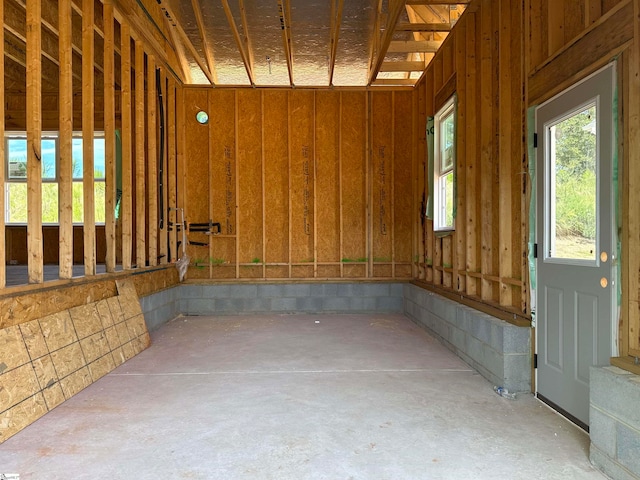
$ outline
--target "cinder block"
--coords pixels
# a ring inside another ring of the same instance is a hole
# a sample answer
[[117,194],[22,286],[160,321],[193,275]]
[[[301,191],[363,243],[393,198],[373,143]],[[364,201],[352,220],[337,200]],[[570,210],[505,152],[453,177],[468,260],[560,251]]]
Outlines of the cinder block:
[[491,348],[487,345],[483,344],[483,351],[482,358],[483,366],[489,371],[496,375],[497,377],[505,379],[505,382],[501,383],[501,385],[506,386],[506,376],[505,357],[499,352]]
[[531,389],[531,357],[527,354],[513,354],[509,355],[504,355],[504,386],[508,388],[509,390],[517,392],[529,392]]
[[218,298],[214,300],[215,304],[215,307],[213,311],[216,314],[224,314],[228,315],[231,314],[233,315],[243,313],[244,309],[244,303],[245,299],[239,298]]
[[452,326],[451,329],[451,338],[450,340],[457,350],[463,350],[465,347],[465,339],[466,333],[459,328]]
[[360,297],[367,295],[365,288],[366,288],[366,284],[360,283],[347,283],[340,285],[339,293],[343,296]]
[[[179,296],[186,299],[189,298],[204,298],[203,286],[200,285],[183,284],[179,286]],[[209,291],[209,285],[208,288],[208,296],[212,296],[213,291]]]
[[589,421],[589,433],[592,444],[596,445],[601,451],[612,458],[615,458],[616,452],[616,421],[610,416],[591,406],[590,408]]
[[478,339],[484,343],[489,345],[491,342],[491,325],[492,323],[488,316],[479,312],[475,312],[471,316],[470,321],[470,325],[471,333],[474,337]]
[[257,292],[257,296],[261,298],[273,298],[282,297],[284,294],[284,285],[280,284],[270,284],[266,285],[258,285]]
[[426,309],[430,311],[434,311],[434,307],[436,300],[436,296],[429,292],[423,290],[418,296],[418,303],[421,307]]
[[479,340],[475,337],[471,337],[469,340],[469,344],[467,354],[476,362],[484,366],[484,352],[485,344]]
[[631,381],[635,376],[627,372],[622,373],[605,367],[591,367],[590,372],[590,400],[591,404],[632,426],[640,430],[640,408],[636,408],[640,403],[640,384]]
[[389,286],[389,294],[390,296],[399,297],[403,297],[404,283],[390,283]]
[[[205,299],[227,298],[229,295],[230,285],[203,285],[199,286],[200,291],[200,296],[195,291],[192,297],[185,297],[188,298],[201,298]],[[184,287],[192,287],[190,285]]]
[[323,311],[323,299],[320,297],[301,297],[296,299],[296,311],[301,312],[307,312],[314,313]]
[[[257,285],[242,285],[236,284],[234,285],[229,285],[228,292],[228,298],[246,298],[257,297]],[[221,298],[220,294],[219,296],[215,298]],[[286,285],[285,290],[286,292]]]
[[[640,439],[640,430],[632,429],[621,423],[617,423],[616,427],[617,433],[617,458],[620,463],[632,472],[640,477],[640,457],[639,453]],[[638,404],[636,404],[634,408],[638,409]]]
[[503,322],[504,324],[504,332],[503,353],[515,353],[530,354],[531,350],[531,329],[528,327],[520,327]]
[[365,312],[373,312],[377,311],[377,299],[373,297],[349,297],[350,304],[350,308],[352,311]]
[[310,295],[310,284],[284,284],[283,287],[283,297],[306,297]]
[[271,299],[267,298],[248,298],[244,299],[233,299],[238,301],[238,313],[241,314],[245,312],[256,313],[261,313],[270,312],[271,304]]
[[349,297],[321,297],[322,303],[322,310],[329,312],[346,312],[350,311],[351,305]]
[[187,304],[186,313],[188,315],[211,315],[216,313],[216,302],[218,301],[211,298],[203,299],[193,298],[191,299],[185,299]]
[[287,313],[296,311],[297,305],[297,298],[280,298],[276,297],[270,299],[271,304],[269,309],[273,312]]
[[364,289],[363,296],[376,297],[389,296],[390,290],[390,285],[387,283],[365,283],[360,285],[362,285]]
[[376,298],[376,307],[378,311],[387,312],[402,312],[402,299],[398,297],[381,296]]
[[590,455],[589,457],[592,464],[599,470],[606,474],[609,478],[617,480],[638,480],[639,476],[631,474],[617,463],[614,459],[610,457],[600,450],[591,442]]
[[453,322],[460,330],[468,331],[468,326],[469,322],[468,319],[468,315],[470,310],[467,306],[460,305],[456,310],[456,314],[454,320],[453,318]]
[[328,284],[310,284],[309,289],[309,295],[314,296],[321,296],[319,297],[328,296],[336,296],[339,294],[339,290],[338,285],[334,283]]

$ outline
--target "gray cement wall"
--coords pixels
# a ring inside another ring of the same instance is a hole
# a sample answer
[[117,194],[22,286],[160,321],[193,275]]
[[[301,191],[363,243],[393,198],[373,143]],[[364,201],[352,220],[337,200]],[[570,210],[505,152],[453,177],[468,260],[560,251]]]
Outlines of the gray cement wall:
[[149,330],[153,330],[179,315],[228,315],[254,313],[370,313],[378,312],[395,313],[403,313],[403,283],[375,283],[304,283],[286,284],[282,283],[264,284],[184,284],[141,298],[140,302]]
[[590,459],[593,464],[613,480],[640,480],[640,377],[613,366],[606,367],[592,367],[590,371]]
[[494,385],[501,385],[514,392],[530,391],[531,379],[530,329],[515,326],[408,283],[372,283],[339,283],[191,284],[187,283],[141,298],[142,309],[149,329],[153,330],[179,315],[227,315],[257,313],[403,313],[435,335],[447,346]]
[[440,341],[476,370],[494,385],[503,386],[511,392],[531,392],[531,328],[516,326],[411,284],[405,284],[404,291],[405,314],[440,339]]

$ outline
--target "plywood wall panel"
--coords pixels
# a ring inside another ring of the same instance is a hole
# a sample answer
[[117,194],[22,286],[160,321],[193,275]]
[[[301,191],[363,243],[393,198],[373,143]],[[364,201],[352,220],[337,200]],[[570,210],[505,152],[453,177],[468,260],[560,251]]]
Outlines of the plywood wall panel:
[[[371,92],[372,131],[370,167],[369,169],[371,186],[371,223],[372,255],[374,263],[392,262],[393,250],[393,195],[394,137],[393,118],[394,96],[393,92]],[[391,268],[374,269],[374,276],[391,276]]]
[[[209,103],[208,92],[204,90],[189,89],[184,92],[185,129],[184,156],[185,173],[183,179],[184,188],[183,192],[185,205],[184,210],[185,222],[190,223],[197,223],[208,222],[210,217],[210,171],[209,126],[200,124],[196,120],[197,111],[208,109]],[[187,254],[197,263],[206,263],[209,257],[208,236],[198,233],[188,233]],[[189,278],[208,278],[210,270],[201,268],[189,268]],[[191,242],[205,243],[205,246],[189,244]]]
[[314,243],[314,204],[315,164],[314,153],[315,149],[314,140],[314,100],[315,92],[294,90],[290,92],[290,123],[296,127],[290,130],[290,240],[291,261],[294,263],[307,262],[314,262],[315,258]]
[[211,150],[209,161],[211,165],[210,176],[211,187],[210,191],[211,207],[210,213],[212,221],[221,223],[221,236],[210,236],[211,247],[210,252],[210,262],[214,267],[212,271],[213,278],[220,278],[221,270],[217,267],[221,265],[234,264],[236,260],[236,244],[235,240],[237,211],[236,204],[236,158],[235,135],[235,92],[231,90],[220,90],[216,89],[209,92],[209,130]]
[[413,92],[394,92],[394,117],[395,133],[394,137],[393,184],[393,258],[395,268],[394,275],[399,274],[403,277],[410,275],[411,270],[413,243],[413,222],[416,220],[413,189],[413,170],[406,167],[412,164],[413,158],[413,105],[414,97]]
[[[237,138],[238,172],[238,259],[240,263],[255,263],[263,261],[263,212],[262,205],[263,199],[262,170],[262,101],[261,92],[256,90],[239,90],[237,94],[237,116],[238,134]],[[241,277],[246,276],[253,278],[255,272],[245,269],[241,269]]]
[[340,259],[344,264],[344,276],[365,276],[364,267],[346,266],[347,262],[367,262],[367,203],[366,180],[366,122],[367,94],[363,92],[343,92],[341,110],[341,186],[342,250]]
[[[288,263],[289,259],[289,152],[288,140],[289,136],[288,113],[289,96],[287,91],[264,91],[263,98],[265,115],[263,128],[264,148],[265,206],[265,263]],[[280,267],[266,271],[266,277],[279,276]]]
[[[315,141],[316,149],[316,201],[316,215],[317,237],[317,262],[340,262],[340,191],[341,187],[340,170],[340,92],[322,92],[322,94],[316,94],[316,137]],[[319,272],[318,276],[328,276]]]
[[[363,91],[334,91],[188,88],[184,90],[185,123],[189,123],[204,95],[208,95],[210,122],[207,126],[206,149],[196,124],[185,128],[185,150],[184,196],[188,222],[203,222],[193,215],[203,215],[208,210],[212,220],[222,224],[222,234],[211,236],[196,232],[189,233],[189,240],[207,244],[203,246],[189,245],[191,260],[190,278],[369,278],[373,275],[372,263],[377,263],[376,276],[411,278],[414,237],[413,216],[417,216],[414,206],[414,139],[416,111],[413,92],[400,92],[396,109],[393,91],[381,92],[375,111],[368,111],[370,94]],[[375,125],[377,144],[377,171],[367,155]],[[376,204],[378,215],[375,222],[369,216],[370,206]],[[191,175],[210,179],[206,192],[201,178],[198,185]],[[395,261],[395,229],[401,244]],[[200,160],[208,149],[208,162],[194,161],[195,152]],[[375,244],[371,228],[379,231]],[[401,209],[396,222],[394,208]]]

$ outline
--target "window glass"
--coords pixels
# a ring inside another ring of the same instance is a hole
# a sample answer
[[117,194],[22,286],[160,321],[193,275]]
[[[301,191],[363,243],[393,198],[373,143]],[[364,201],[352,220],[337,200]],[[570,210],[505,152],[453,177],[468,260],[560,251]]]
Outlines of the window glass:
[[18,179],[22,179],[26,180],[27,165],[26,142],[26,138],[11,138],[7,140],[7,146],[8,168],[7,177],[9,180]]
[[454,172],[455,162],[455,104],[453,96],[435,116],[434,121],[435,144],[434,155],[434,229],[440,231],[453,230],[454,226],[455,186],[455,176]]

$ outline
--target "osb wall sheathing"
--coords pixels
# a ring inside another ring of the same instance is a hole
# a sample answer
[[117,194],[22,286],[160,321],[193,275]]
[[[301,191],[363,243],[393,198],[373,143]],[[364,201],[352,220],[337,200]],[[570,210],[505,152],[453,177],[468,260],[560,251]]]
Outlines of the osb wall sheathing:
[[[411,278],[415,266],[413,256],[420,209],[411,207],[415,201],[416,130],[415,93],[409,90],[376,92],[347,91],[185,88],[184,93],[184,166],[180,175],[184,180],[184,208],[187,223],[220,222],[221,234],[206,235],[200,232],[189,232],[187,250],[191,260],[188,278],[237,279],[270,279]],[[199,125],[194,118],[198,110],[208,110],[210,121],[208,125]]]
[[131,280],[116,281],[118,295],[36,319],[0,330],[0,444],[4,441],[149,346],[150,340],[134,284]]
[[[6,328],[50,315],[61,311],[112,297],[117,294],[116,280],[120,277],[126,277],[127,273],[114,274],[105,279],[100,279],[101,275],[92,280],[79,279],[70,283],[65,281],[47,283],[45,289],[40,285],[32,285],[7,289],[5,294],[0,295],[0,328]],[[149,271],[139,272],[129,277],[133,283],[139,296],[143,297],[178,284],[178,278],[177,269],[173,266],[167,266],[153,269]],[[16,288],[21,291],[15,293]]]

